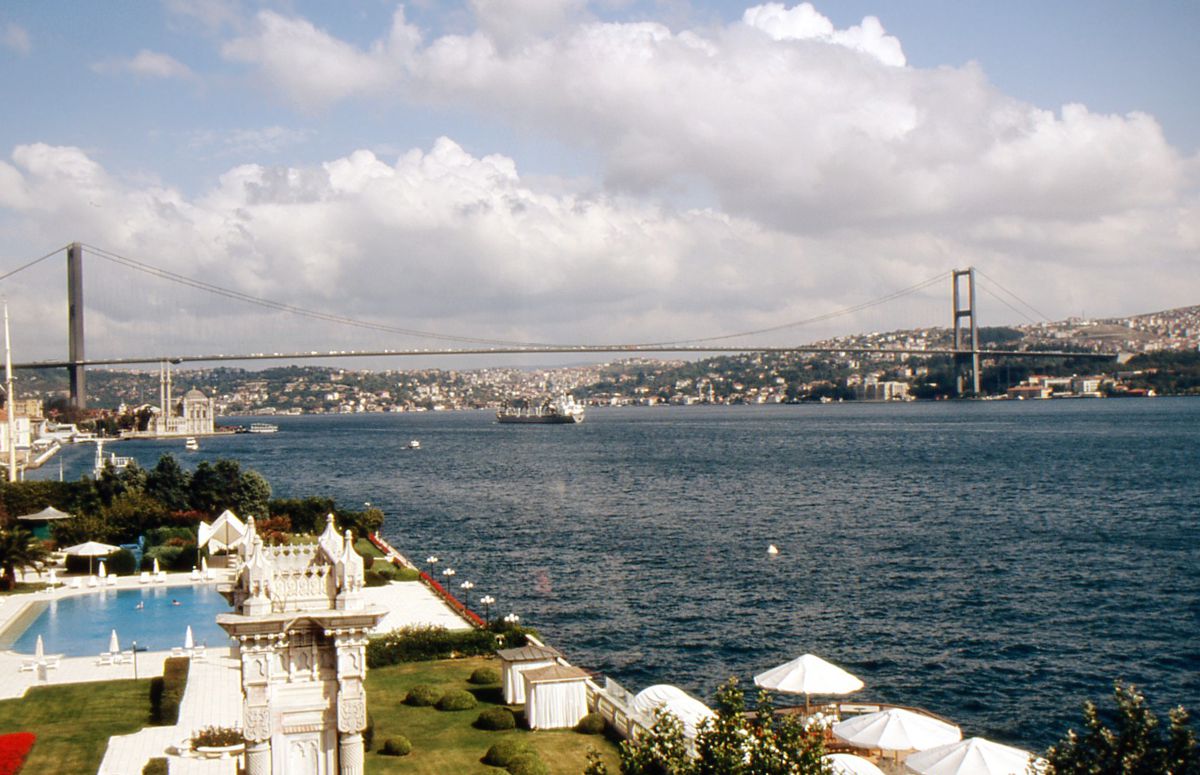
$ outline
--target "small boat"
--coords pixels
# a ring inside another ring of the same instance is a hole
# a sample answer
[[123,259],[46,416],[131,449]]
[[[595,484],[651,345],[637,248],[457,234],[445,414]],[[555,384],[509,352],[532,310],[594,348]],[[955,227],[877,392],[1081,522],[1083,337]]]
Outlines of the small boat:
[[199,445],[197,439],[194,437],[187,437],[185,441],[185,449],[188,451],[199,451]]
[[415,450],[420,449],[420,444],[419,440],[413,439],[408,444],[408,449]]
[[277,425],[269,423],[255,422],[250,425],[249,430],[250,433],[266,434],[269,433],[276,433],[279,429]]

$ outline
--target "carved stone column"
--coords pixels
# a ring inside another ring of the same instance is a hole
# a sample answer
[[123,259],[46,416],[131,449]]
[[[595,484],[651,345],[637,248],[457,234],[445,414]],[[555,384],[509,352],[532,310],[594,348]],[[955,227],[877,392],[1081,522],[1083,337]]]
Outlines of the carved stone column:
[[268,741],[256,741],[246,743],[246,775],[271,775],[272,767],[271,749]]
[[339,744],[339,775],[364,775],[364,761],[363,738],[358,732],[340,735]]

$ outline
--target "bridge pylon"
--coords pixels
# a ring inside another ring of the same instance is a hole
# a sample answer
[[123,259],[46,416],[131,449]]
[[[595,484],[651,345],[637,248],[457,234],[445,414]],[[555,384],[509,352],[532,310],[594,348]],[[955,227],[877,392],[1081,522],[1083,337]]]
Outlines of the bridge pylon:
[[70,403],[74,408],[85,409],[87,400],[85,374],[83,268],[81,243],[74,242],[69,245],[67,253],[68,338],[68,347]]
[[[954,374],[956,389],[959,396],[969,395],[976,396],[980,395],[980,354],[976,310],[975,280],[974,267],[963,270],[952,270],[953,306],[953,324]],[[960,291],[960,278],[966,278],[966,299]],[[970,393],[967,392],[968,386],[967,380],[968,372],[970,379]]]

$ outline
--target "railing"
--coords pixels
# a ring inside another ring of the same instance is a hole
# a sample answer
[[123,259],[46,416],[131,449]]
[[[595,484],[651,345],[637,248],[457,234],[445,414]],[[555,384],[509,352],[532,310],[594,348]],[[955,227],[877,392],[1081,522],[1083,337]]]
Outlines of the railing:
[[385,557],[392,564],[418,571],[420,579],[454,611],[461,616],[472,626],[478,628],[486,628],[487,623],[466,605],[425,572],[420,570],[405,558],[377,533],[369,533],[368,539]]

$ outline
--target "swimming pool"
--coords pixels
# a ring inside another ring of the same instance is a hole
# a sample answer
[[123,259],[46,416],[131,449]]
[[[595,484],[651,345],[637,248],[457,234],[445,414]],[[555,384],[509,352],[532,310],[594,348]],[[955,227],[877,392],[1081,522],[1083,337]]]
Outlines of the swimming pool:
[[37,636],[41,634],[46,653],[73,656],[92,656],[108,650],[111,631],[115,628],[122,649],[129,650],[134,642],[153,651],[166,650],[183,645],[187,626],[191,626],[195,644],[222,647],[229,644],[228,635],[214,623],[216,614],[231,612],[230,606],[212,585],[98,590],[89,594],[40,601],[0,636],[0,648],[30,654],[34,653]]

